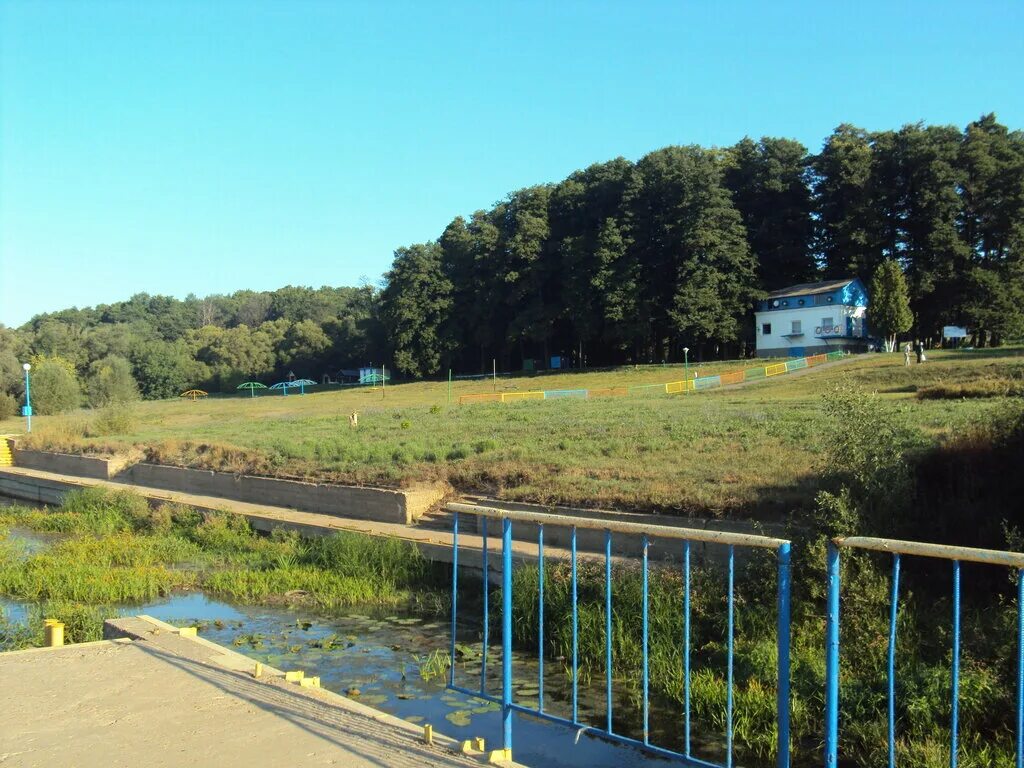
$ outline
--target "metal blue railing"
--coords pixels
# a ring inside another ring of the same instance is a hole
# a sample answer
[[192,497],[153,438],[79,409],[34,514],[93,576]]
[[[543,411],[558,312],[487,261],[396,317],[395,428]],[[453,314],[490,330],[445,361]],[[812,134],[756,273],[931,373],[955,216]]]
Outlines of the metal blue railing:
[[961,562],[971,562],[1012,568],[1017,571],[1018,618],[1017,625],[1017,670],[1016,767],[1024,768],[1024,554],[1009,552],[863,537],[850,537],[835,539],[828,547],[827,560],[828,587],[826,637],[826,675],[825,768],[834,768],[838,765],[840,698],[840,550],[845,549],[865,550],[891,554],[893,563],[890,593],[887,669],[888,765],[893,768],[897,765],[896,670],[895,660],[901,564],[901,556],[913,556],[951,561],[952,589],[952,632],[950,676],[950,768],[957,768],[959,760],[959,723],[961,584]]
[[[503,750],[512,750],[512,713],[521,712],[579,729],[579,698],[578,529],[604,530],[605,691],[607,712],[603,728],[587,723],[588,730],[610,740],[630,744],[701,768],[733,768],[733,684],[736,547],[774,550],[777,563],[777,633],[778,671],[776,704],[777,734],[777,768],[790,766],[790,614],[791,584],[790,541],[772,537],[631,523],[497,509],[464,504],[449,504],[448,509],[454,513],[451,636],[451,665],[448,684],[451,689],[502,704]],[[691,545],[693,541],[726,547],[728,575],[727,615],[727,681],[725,729],[725,762],[720,765],[694,757],[691,735]],[[682,608],[684,693],[683,724],[684,747],[682,753],[650,742],[650,680],[648,663],[649,623],[649,551],[652,539],[681,541],[683,592]],[[642,739],[636,739],[616,733],[613,726],[612,648],[612,534],[641,536],[642,600]],[[544,594],[545,526],[568,527],[572,610],[571,645],[571,719],[545,712],[544,679]],[[535,708],[512,701],[512,612],[513,522],[537,526],[538,604],[538,700]],[[482,622],[483,651],[479,689],[471,689],[455,684],[456,633],[458,625],[459,513],[472,515],[480,519],[483,577]],[[502,687],[500,699],[486,690],[489,613],[488,535],[487,520],[500,518],[502,526],[501,594],[502,598]]]

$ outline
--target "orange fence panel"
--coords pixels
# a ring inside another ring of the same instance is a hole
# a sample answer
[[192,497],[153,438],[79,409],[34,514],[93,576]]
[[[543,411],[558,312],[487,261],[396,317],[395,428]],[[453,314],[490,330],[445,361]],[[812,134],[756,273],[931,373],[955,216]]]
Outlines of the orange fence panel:
[[628,389],[625,387],[611,387],[613,388],[592,389],[588,390],[588,397],[592,398],[595,397],[623,396],[628,395]]
[[495,393],[482,393],[478,394],[473,394],[461,395],[459,398],[459,404],[473,403],[478,402],[501,402],[502,395]]
[[827,356],[824,354],[820,354],[807,357],[806,359],[808,367],[815,365],[823,363],[827,361]]
[[726,385],[742,383],[745,379],[744,371],[735,371],[733,372],[724,373],[720,375],[721,383],[724,387]]

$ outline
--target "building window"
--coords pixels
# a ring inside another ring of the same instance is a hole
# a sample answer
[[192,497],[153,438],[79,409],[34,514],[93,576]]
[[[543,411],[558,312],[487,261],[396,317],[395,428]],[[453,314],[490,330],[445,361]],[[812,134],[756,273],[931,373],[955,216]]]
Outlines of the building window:
[[791,335],[798,335],[802,334],[801,324],[802,324],[800,320],[792,321],[792,326]]
[[825,334],[831,333],[831,331],[834,325],[834,319],[831,317],[827,317],[822,319],[822,329]]
[[765,323],[762,327],[762,333],[765,335],[770,335],[772,331],[770,323]]

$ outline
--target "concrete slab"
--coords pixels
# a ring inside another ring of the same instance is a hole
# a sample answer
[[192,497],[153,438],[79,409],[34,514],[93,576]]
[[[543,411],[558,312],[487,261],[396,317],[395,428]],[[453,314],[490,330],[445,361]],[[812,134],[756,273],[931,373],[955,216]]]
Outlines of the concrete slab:
[[111,622],[111,632],[126,637],[101,642],[0,654],[0,677],[3,681],[4,706],[0,711],[0,763],[4,766],[73,766],[80,768],[211,766],[245,766],[249,768],[283,768],[297,765],[310,766],[455,768],[481,765],[484,756],[457,754],[455,742],[435,734],[435,745],[423,744],[421,728],[327,691],[284,682],[284,672],[265,667],[260,679],[253,678],[254,661],[201,638],[182,637],[170,626],[145,616]]

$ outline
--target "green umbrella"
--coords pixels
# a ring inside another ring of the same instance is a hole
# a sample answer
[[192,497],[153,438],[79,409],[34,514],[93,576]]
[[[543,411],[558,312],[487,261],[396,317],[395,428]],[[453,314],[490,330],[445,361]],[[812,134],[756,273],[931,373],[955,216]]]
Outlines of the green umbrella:
[[236,389],[249,389],[251,398],[255,396],[255,390],[260,389],[266,389],[267,387],[259,382],[252,381],[248,382],[245,382],[239,385]]

